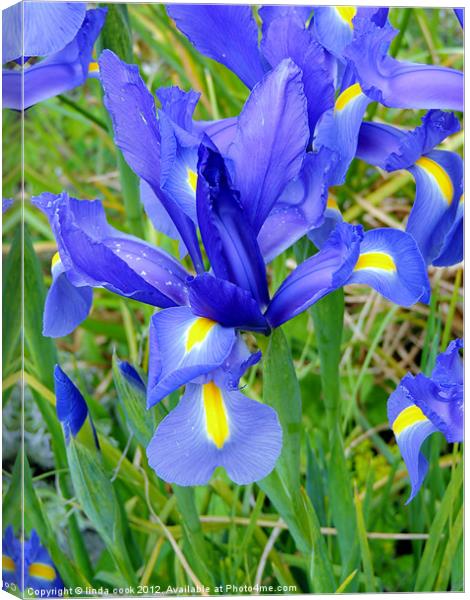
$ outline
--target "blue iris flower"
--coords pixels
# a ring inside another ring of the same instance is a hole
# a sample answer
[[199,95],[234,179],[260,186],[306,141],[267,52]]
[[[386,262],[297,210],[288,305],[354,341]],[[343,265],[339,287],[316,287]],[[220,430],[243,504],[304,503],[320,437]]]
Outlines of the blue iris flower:
[[[33,201],[47,215],[58,244],[58,257],[45,309],[44,326],[50,335],[72,330],[87,314],[91,301],[88,290],[97,286],[163,309],[151,318],[148,402],[149,408],[183,385],[187,386],[183,399],[159,427],[148,450],[150,463],[162,478],[185,485],[205,482],[216,466],[224,466],[234,481],[246,483],[269,473],[280,448],[280,433],[274,411],[245,398],[237,389],[240,376],[260,355],[250,355],[240,336],[241,331],[269,332],[334,290],[349,283],[367,283],[392,301],[405,305],[428,300],[429,285],[423,259],[411,235],[397,230],[378,229],[363,233],[362,227],[339,222],[317,254],[298,266],[270,298],[265,262],[286,247],[282,235],[291,243],[321,223],[327,202],[329,164],[336,158],[327,148],[305,155],[309,139],[308,113],[301,69],[290,59],[283,60],[256,84],[236,122],[196,123],[192,117],[197,96],[172,88],[159,92],[162,107],[157,115],[154,100],[134,66],[125,65],[111,51],[104,51],[99,60],[106,105],[112,118],[116,142],[129,164],[147,186],[147,212],[151,213],[154,201],[160,203],[154,217],[165,214],[191,258],[194,271],[188,271],[170,255],[108,225],[101,202],[78,201],[65,195],[42,194]],[[203,471],[187,470],[192,452],[206,461]],[[251,414],[260,439],[248,441]],[[177,453],[181,456],[182,471],[173,460],[173,472],[167,458]],[[210,266],[208,271],[203,263],[198,232]],[[181,441],[180,430],[188,431],[188,446]],[[76,288],[75,297],[67,301],[67,289]],[[262,460],[261,447],[266,449],[266,461]],[[259,459],[247,460],[250,452]]]
[[397,129],[389,125],[364,122],[361,127],[356,155],[367,162],[389,171],[406,168],[413,176],[416,182],[416,193],[414,203],[407,224],[407,231],[414,237],[427,264],[433,264],[437,266],[450,266],[463,260],[463,162],[460,156],[452,152],[434,149],[435,147],[449,135],[458,131],[460,127],[457,118],[451,113],[447,113],[437,110],[431,110],[422,118],[422,125],[411,131]]
[[[13,528],[10,524],[6,529],[2,542],[2,571],[3,589],[9,591],[10,586],[14,583],[21,592],[29,588],[42,592],[49,597],[61,597],[64,585],[46,549],[42,546],[39,538],[35,530],[31,531],[29,540],[23,542],[15,538]],[[24,557],[24,562],[22,565],[22,557]]]
[[428,463],[420,449],[426,438],[433,433],[441,432],[449,443],[463,442],[463,362],[459,351],[464,347],[461,339],[450,342],[445,352],[438,355],[435,366],[430,377],[419,374],[415,376],[408,374],[403,378],[397,388],[388,399],[388,418],[409,473],[411,484],[411,493],[407,503],[415,497],[422,485],[428,470]]
[[[37,103],[74,88],[84,83],[89,75],[96,74],[96,63],[92,62],[93,46],[105,21],[106,10],[98,9],[86,11],[86,3],[48,2],[30,2],[15,5],[5,10],[3,21],[3,63],[15,61],[20,64],[19,68],[4,68],[2,72],[3,107],[19,110],[26,109]],[[22,45],[22,13],[24,9],[24,45]],[[28,62],[33,57],[43,58],[30,66]]]

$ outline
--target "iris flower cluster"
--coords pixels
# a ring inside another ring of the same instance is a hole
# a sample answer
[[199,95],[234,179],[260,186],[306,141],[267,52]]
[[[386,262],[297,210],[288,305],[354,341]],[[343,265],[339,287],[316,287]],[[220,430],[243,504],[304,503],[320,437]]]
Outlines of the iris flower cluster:
[[[200,94],[175,87],[157,89],[158,107],[135,66],[126,64],[108,49],[99,56],[99,73],[118,148],[141,181],[141,200],[154,228],[179,241],[180,259],[188,257],[191,268],[159,248],[109,225],[101,200],[79,200],[63,194],[44,193],[32,201],[48,218],[59,249],[52,263],[52,280],[44,311],[44,335],[57,337],[69,334],[87,317],[95,287],[160,308],[151,319],[147,405],[149,409],[185,385],[179,404],[161,421],[147,449],[149,463],[161,479],[181,485],[207,484],[215,468],[222,465],[235,483],[246,484],[270,474],[282,449],[282,432],[275,410],[242,394],[239,382],[245,371],[260,360],[261,353],[250,353],[242,332],[269,333],[333,291],[350,284],[366,284],[401,307],[429,301],[430,289],[426,265],[451,265],[462,260],[462,161],[456,154],[434,148],[458,127],[457,118],[439,109],[463,110],[463,74],[453,69],[398,61],[387,53],[395,32],[388,22],[386,9],[335,7],[304,7],[265,6],[259,12],[262,22],[261,40],[250,6],[173,5],[167,9],[176,24],[200,52],[230,68],[251,90],[239,116],[213,121],[196,121],[193,116]],[[328,189],[343,182],[354,156],[386,170],[408,169],[416,180],[416,198],[405,230],[390,228],[367,229],[345,222]],[[371,101],[398,108],[429,109],[420,127],[410,131],[362,120]],[[306,235],[313,241],[315,253],[298,265],[272,294],[269,288],[269,262]],[[420,453],[415,436],[404,451],[399,437],[399,443],[411,472],[409,457]],[[420,405],[433,427],[444,431]]]
[[21,541],[15,537],[13,528],[10,524],[6,529],[2,542],[2,575],[3,589],[11,592],[17,590],[22,592],[30,587],[41,595],[52,597],[61,595],[64,585],[52,562],[47,550],[42,546],[36,531],[32,529],[29,540]]

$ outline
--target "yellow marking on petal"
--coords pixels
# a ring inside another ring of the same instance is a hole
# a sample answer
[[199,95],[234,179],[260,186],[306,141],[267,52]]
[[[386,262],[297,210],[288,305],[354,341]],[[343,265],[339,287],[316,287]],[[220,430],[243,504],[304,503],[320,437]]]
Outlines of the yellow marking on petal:
[[217,323],[209,319],[203,317],[199,317],[192,323],[187,332],[186,342],[185,346],[186,352],[191,351],[194,346],[203,342],[206,338],[211,330]]
[[452,181],[445,169],[435,161],[427,157],[424,156],[416,161],[416,164],[423,169],[434,178],[442,194],[448,203],[451,204],[454,192]]
[[203,385],[203,400],[205,412],[206,424],[206,428],[208,436],[219,449],[222,448],[229,435],[229,426],[226,412],[221,391],[213,381]]
[[15,571],[15,564],[11,557],[10,557],[6,555],[2,554],[2,570],[11,572]]
[[392,425],[392,430],[397,437],[402,431],[419,422],[428,420],[420,408],[414,405],[413,405],[406,408],[400,412],[395,420]]
[[459,200],[459,203],[462,203],[463,205],[464,201],[464,194],[462,194]]
[[354,268],[355,271],[365,269],[378,269],[390,272],[396,272],[396,266],[394,260],[389,254],[382,252],[366,252],[361,254]]
[[349,103],[359,96],[363,92],[359,83],[356,83],[345,89],[345,90],[340,94],[336,100],[335,105],[335,111],[340,111],[344,109]]
[[60,257],[59,252],[56,252],[53,256],[51,262],[51,266],[53,267],[58,263],[60,262]]
[[98,62],[94,61],[89,63],[89,67],[88,72],[91,73],[95,73],[99,72],[99,66]]
[[32,563],[29,567],[29,576],[46,580],[53,581],[56,577],[56,573],[54,568],[47,564],[41,563]]
[[353,30],[353,24],[352,22],[357,12],[357,8],[354,6],[336,6],[335,8],[341,18],[348,23],[349,27]]
[[339,208],[336,199],[331,196],[328,196],[327,203],[327,207],[328,209],[332,209],[339,210]]
[[193,191],[194,192],[196,192],[196,190],[198,175],[194,170],[188,169],[187,174],[187,180],[189,185]]

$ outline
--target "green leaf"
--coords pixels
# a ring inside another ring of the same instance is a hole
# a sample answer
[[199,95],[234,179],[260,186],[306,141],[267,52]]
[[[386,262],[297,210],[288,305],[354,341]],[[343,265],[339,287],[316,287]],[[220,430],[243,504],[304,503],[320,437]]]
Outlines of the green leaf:
[[21,281],[22,267],[22,237],[21,226],[18,225],[8,254],[3,266],[2,313],[2,345],[3,351],[2,362],[3,376],[5,379],[7,375],[15,370],[14,360],[19,354],[20,329],[21,325],[22,285]]
[[362,505],[359,496],[356,491],[355,498],[356,517],[357,525],[357,529],[364,573],[365,579],[365,592],[375,592],[376,590],[374,580],[374,573],[372,559],[369,545],[367,537],[367,534]]

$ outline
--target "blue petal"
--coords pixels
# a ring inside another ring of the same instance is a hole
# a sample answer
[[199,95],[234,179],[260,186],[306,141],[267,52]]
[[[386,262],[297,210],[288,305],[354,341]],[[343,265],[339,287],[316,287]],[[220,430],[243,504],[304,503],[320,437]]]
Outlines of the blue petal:
[[456,17],[457,17],[462,28],[463,30],[464,26],[464,10],[461,8],[455,8],[454,10]]
[[439,256],[433,260],[432,265],[441,267],[450,266],[460,263],[463,259],[464,240],[463,237],[464,229],[463,200],[463,196],[462,196],[456,213],[454,222],[446,234],[443,243]]
[[328,190],[331,180],[331,173],[337,160],[337,155],[326,148],[321,148],[319,152],[307,153],[299,176],[289,183],[269,214],[258,235],[258,242],[266,264],[291,246],[313,228],[319,227],[323,221],[327,202]]
[[13,527],[9,524],[5,530],[3,539],[2,540],[2,553],[3,557],[2,564],[2,589],[7,590],[10,584],[20,585],[21,581],[21,545],[18,539],[15,539]]
[[183,385],[220,367],[229,355],[235,342],[235,331],[231,328],[226,328],[213,321],[196,315],[188,307],[178,307],[164,310],[154,315],[151,322],[150,333],[150,346],[149,377],[147,403],[148,408],[160,401],[169,394]]
[[43,335],[47,337],[62,337],[74,331],[87,317],[91,308],[93,296],[93,291],[91,287],[85,286],[77,287],[71,284],[67,277],[64,267],[59,260],[52,268],[52,283],[48,292],[44,308],[43,325]]
[[429,302],[430,289],[428,277],[424,261],[412,236],[402,231],[390,228],[380,228],[366,232],[360,246],[360,254],[353,272],[348,280],[348,284],[355,283],[366,284],[373,288],[386,298],[399,305],[410,306],[419,301]]
[[334,71],[332,62],[329,56],[313,37],[312,33],[305,28],[305,23],[300,19],[293,6],[289,16],[273,19],[265,29],[261,45],[262,52],[272,67],[276,67],[283,59],[290,58],[302,71],[302,80],[307,101],[309,127],[312,135],[316,124],[322,113],[334,104]]
[[463,339],[457,339],[450,342],[446,350],[437,356],[436,363],[431,376],[432,380],[443,385],[463,385],[463,363],[460,351],[463,347]]
[[388,399],[387,407],[389,423],[395,434],[398,445],[410,476],[411,492],[407,504],[413,499],[421,487],[428,470],[428,462],[420,450],[423,443],[427,437],[438,430],[414,403],[407,388],[403,385],[406,377]]
[[321,250],[298,266],[285,280],[275,294],[266,312],[266,317],[271,326],[276,327],[299,314],[326,295],[344,285],[348,279],[357,261],[359,254],[359,245],[363,235],[361,226],[353,226],[346,223],[339,223]]
[[339,158],[331,178],[333,184],[343,184],[350,164],[356,153],[359,132],[364,114],[371,101],[362,91],[360,86],[356,83],[343,91],[338,97],[333,108],[325,112],[318,122],[313,143],[315,148],[319,149],[325,147],[336,153]]
[[220,5],[173,5],[167,6],[167,11],[178,27],[201,53],[223,64],[235,73],[250,89],[263,77],[264,71],[258,47],[258,30],[250,6]]
[[308,21],[312,13],[312,7],[299,5],[297,6],[267,5],[261,7],[258,12],[259,15],[263,23],[263,36],[264,36],[271,23],[275,20],[282,18],[296,19],[302,26],[306,27]]
[[[32,588],[41,592],[44,590],[48,594],[39,594],[49,597],[61,597],[63,591],[64,585],[45,547],[41,545],[40,540],[35,530],[32,529],[30,539],[24,543],[24,589]],[[40,567],[43,576],[37,574],[36,566]],[[45,573],[44,565],[49,568]]]
[[335,199],[332,197],[328,197],[326,208],[324,214],[324,221],[320,226],[310,230],[307,235],[317,248],[320,250],[327,241],[329,237],[336,227],[338,223],[343,221],[343,218]]
[[156,116],[154,99],[139,75],[137,66],[127,65],[108,49],[101,53],[99,61],[101,78],[105,94],[104,102],[112,118],[116,143],[123,153],[130,167],[149,184],[154,192],[160,199],[179,232],[198,272],[204,270],[194,223],[175,201],[161,190],[160,171],[161,150],[159,125]]
[[198,132],[202,138],[204,133],[209,138],[222,155],[226,155],[230,146],[234,139],[237,131],[238,117],[229,117],[229,118],[213,121],[193,121],[193,131]]
[[330,7],[316,7],[314,12],[313,25],[313,30],[316,37],[322,46],[337,58],[343,59],[343,54],[344,48],[353,40],[353,24],[352,20],[356,13],[356,8],[351,6],[344,7],[338,6],[339,7],[332,6]]
[[13,199],[6,198],[2,198],[2,214],[4,214],[13,204]]
[[57,416],[63,427],[67,443],[70,441],[70,435],[75,437],[83,426],[88,415],[88,410],[86,402],[81,393],[71,380],[63,371],[59,365],[55,365],[54,374]]
[[266,307],[269,298],[265,266],[256,238],[256,234],[251,225],[246,210],[241,204],[238,192],[233,188],[222,156],[207,147],[201,145],[198,171],[197,202],[198,220],[202,239],[208,256],[216,276],[229,281],[248,291],[261,307]]
[[122,361],[118,359],[117,364],[120,371],[124,378],[132,385],[146,392],[146,386],[140,375],[134,367],[130,363],[126,361]]
[[209,274],[203,274],[193,279],[189,284],[189,300],[192,310],[196,315],[206,317],[215,321],[226,327],[234,327],[246,330],[268,332],[269,327],[259,308],[258,304],[249,292],[228,281],[213,276]]
[[286,59],[267,75],[252,91],[239,118],[237,134],[228,151],[228,156],[234,163],[234,186],[240,193],[241,199],[257,234],[279,196],[289,181],[299,174],[309,137],[308,119],[301,71],[291,60]]
[[33,203],[47,215],[57,242],[61,260],[70,282],[77,286],[104,287],[115,293],[157,306],[165,307],[185,304],[187,295],[186,280],[188,274],[175,259],[160,249],[152,246],[132,236],[120,232],[107,225],[104,210],[100,201],[75,200],[65,193],[58,195],[45,193],[33,199]]
[[276,413],[272,408],[254,401],[237,391],[221,387],[213,381],[203,385],[190,384],[177,407],[161,422],[147,449],[149,464],[161,478],[168,482],[184,486],[207,484],[216,466],[224,467],[229,477],[239,485],[245,485],[261,479],[269,474],[274,467],[282,447],[282,432]]
[[192,130],[192,119],[195,108],[200,98],[201,94],[192,90],[186,92],[175,86],[165,88],[158,88],[156,94],[161,103],[161,111],[178,126],[189,132]]
[[[17,110],[26,109],[37,103],[58,95],[83,84],[89,75],[89,67],[92,57],[93,46],[105,21],[106,11],[102,9],[88,11],[81,27],[74,38],[66,47],[31,66],[18,70],[3,70],[2,75],[3,89],[2,87],[3,107]],[[21,93],[22,85],[22,78],[24,82],[24,99]]]
[[463,110],[463,73],[453,69],[437,66],[399,61],[387,55],[390,43],[397,33],[387,22],[381,29],[368,19],[355,19],[355,40],[345,49],[345,54],[353,63],[357,79],[365,93],[372,99],[390,107],[417,109],[440,109]]
[[[407,231],[414,237],[427,264],[433,262],[445,250],[446,237],[450,232],[457,220],[457,215],[463,191],[463,162],[460,156],[452,152],[434,150],[421,158],[409,169],[416,181],[416,191],[415,200],[407,224]],[[464,249],[460,246],[455,248],[458,257]]]
[[[2,47],[2,62],[4,63],[14,60],[21,56],[45,56],[60,50],[73,39],[85,18],[86,8],[86,3],[72,2],[27,2],[17,4],[8,8],[3,12],[2,25],[3,34]],[[24,15],[24,31],[22,25],[23,13]]]

